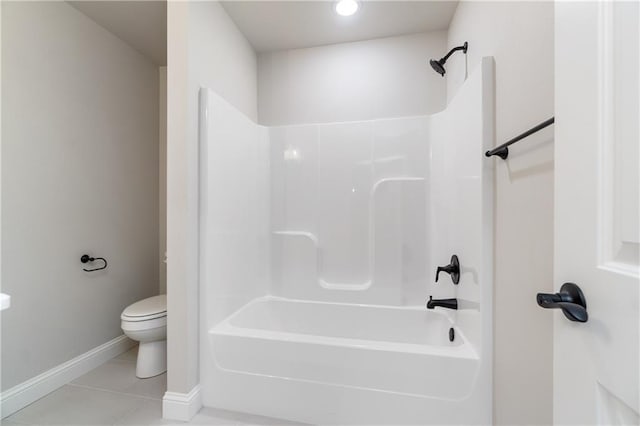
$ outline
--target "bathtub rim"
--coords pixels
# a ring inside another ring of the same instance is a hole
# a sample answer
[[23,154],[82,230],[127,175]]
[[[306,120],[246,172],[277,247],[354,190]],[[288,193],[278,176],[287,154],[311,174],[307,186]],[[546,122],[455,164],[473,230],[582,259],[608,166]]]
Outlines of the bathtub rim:
[[253,305],[275,301],[300,304],[329,305],[337,305],[351,307],[421,312],[427,309],[417,306],[399,306],[360,304],[293,299],[270,295],[265,295],[253,299],[207,330],[209,335],[217,335],[234,336],[265,340],[293,342],[379,351],[408,353],[441,357],[463,358],[480,361],[478,350],[474,347],[448,313],[436,309],[431,314],[443,317],[455,331],[456,339],[461,339],[462,343],[452,346],[443,346],[423,344],[396,342],[329,336],[244,327],[233,325],[232,321]]

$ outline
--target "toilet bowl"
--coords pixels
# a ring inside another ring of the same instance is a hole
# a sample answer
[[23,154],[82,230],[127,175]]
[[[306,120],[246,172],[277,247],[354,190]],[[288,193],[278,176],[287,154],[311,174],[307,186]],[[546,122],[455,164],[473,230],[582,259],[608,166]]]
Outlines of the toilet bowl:
[[167,370],[166,327],[167,322],[166,295],[159,295],[142,300],[129,306],[121,314],[121,327],[125,335],[131,339],[139,342],[136,370],[136,376],[140,378],[149,378],[163,373]]

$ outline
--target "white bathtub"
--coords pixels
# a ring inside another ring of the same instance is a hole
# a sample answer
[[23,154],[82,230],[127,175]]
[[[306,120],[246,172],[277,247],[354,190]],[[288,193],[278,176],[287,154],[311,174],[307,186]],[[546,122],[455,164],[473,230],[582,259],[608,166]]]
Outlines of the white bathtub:
[[[466,398],[472,390],[479,364],[478,356],[461,331],[453,325],[445,312],[423,308],[405,308],[343,304],[290,300],[273,297],[255,299],[209,331],[216,365],[225,371],[298,381],[387,392],[445,400],[458,400]],[[454,328],[455,338],[449,341],[449,329]]]

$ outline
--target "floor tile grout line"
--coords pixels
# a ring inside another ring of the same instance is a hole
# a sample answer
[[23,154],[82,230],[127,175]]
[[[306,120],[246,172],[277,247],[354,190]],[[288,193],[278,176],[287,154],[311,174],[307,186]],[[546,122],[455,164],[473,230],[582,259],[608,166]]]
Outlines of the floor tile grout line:
[[135,407],[128,411],[127,413],[123,414],[113,421],[110,426],[114,426],[118,424],[119,423],[121,423],[126,419],[133,415],[138,411],[139,407]]
[[108,389],[100,388],[91,386],[72,383],[68,383],[68,384],[64,386],[71,386],[91,390],[98,391],[126,396],[138,398],[153,401],[162,401],[162,397],[157,398],[141,395],[125,392],[116,391]]
[[5,421],[7,421],[11,422],[11,424],[22,426],[38,426],[31,423],[21,422],[23,421],[18,421],[10,419],[11,416],[13,416],[13,414],[11,415],[6,417],[2,419],[0,419],[0,424],[5,424]]

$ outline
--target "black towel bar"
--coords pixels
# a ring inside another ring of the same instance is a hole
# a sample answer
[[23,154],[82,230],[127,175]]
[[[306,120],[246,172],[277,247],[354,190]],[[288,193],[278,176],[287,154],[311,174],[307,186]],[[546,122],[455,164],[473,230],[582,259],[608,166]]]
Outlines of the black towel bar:
[[509,146],[550,125],[554,123],[556,117],[553,117],[517,136],[505,143],[493,149],[486,152],[485,155],[486,157],[490,157],[494,155],[498,156],[504,160],[508,157],[509,152],[508,147]]

